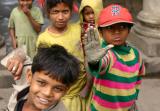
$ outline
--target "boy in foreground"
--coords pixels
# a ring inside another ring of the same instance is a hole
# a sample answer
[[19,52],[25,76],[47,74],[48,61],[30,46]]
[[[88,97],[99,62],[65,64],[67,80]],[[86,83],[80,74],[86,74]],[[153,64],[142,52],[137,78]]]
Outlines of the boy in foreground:
[[60,100],[63,95],[65,95],[66,92],[69,88],[77,79],[79,75],[80,68],[79,66],[79,62],[75,57],[70,54],[61,46],[57,45],[53,45],[50,47],[41,47],[44,45],[40,45],[42,46],[38,48],[38,51],[36,55],[33,60],[33,62],[31,67],[32,68],[27,70],[27,79],[29,86],[23,89],[17,96],[17,103],[14,111],[67,111],[65,107],[61,101]]

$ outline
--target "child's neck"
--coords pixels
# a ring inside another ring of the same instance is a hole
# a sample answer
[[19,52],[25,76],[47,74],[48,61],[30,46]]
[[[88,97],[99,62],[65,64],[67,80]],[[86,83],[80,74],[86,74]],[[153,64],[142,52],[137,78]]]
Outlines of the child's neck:
[[26,101],[23,106],[22,111],[42,111],[39,109],[37,109],[31,104],[27,101]]
[[56,28],[52,26],[51,26],[47,29],[51,32],[57,34],[62,34],[66,32],[68,28],[69,27],[61,28]]

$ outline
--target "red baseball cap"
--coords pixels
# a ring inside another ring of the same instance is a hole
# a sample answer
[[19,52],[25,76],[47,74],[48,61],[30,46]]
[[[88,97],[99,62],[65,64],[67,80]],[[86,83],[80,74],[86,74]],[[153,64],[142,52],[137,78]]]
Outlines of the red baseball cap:
[[104,27],[112,25],[118,23],[128,23],[132,25],[133,24],[133,20],[132,16],[128,10],[128,9],[125,8],[117,4],[112,4],[102,10],[99,16],[98,22],[98,26],[100,27]]

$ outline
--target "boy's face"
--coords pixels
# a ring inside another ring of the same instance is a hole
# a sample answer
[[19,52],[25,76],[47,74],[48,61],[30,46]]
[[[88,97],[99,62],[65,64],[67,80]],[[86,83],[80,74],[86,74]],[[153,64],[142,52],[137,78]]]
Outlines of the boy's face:
[[44,109],[48,108],[53,105],[56,105],[57,103],[65,93],[67,90],[68,89],[67,86],[66,86],[60,82],[55,80],[50,77],[48,76],[50,75],[45,75],[45,73],[44,71],[38,72],[36,72],[33,76],[30,70],[27,75],[28,81],[30,84],[30,88],[28,98],[26,103],[30,104],[33,108],[41,110]]
[[23,8],[21,9],[26,8],[30,9],[32,5],[33,0],[19,0],[19,4],[20,8]]
[[50,20],[51,20],[52,24],[53,27],[57,29],[62,30],[66,29],[68,23],[71,17],[71,11],[68,5],[64,3],[60,3],[55,6],[48,12]]
[[124,23],[116,23],[118,24],[113,24],[113,25],[102,28],[101,32],[102,34],[103,39],[108,43],[111,44],[116,45],[114,46],[124,45],[128,35],[129,31],[128,24]]
[[88,6],[87,6],[85,7],[84,8],[82,13],[84,21],[84,22],[93,23],[95,23],[95,17],[94,12],[92,8]]

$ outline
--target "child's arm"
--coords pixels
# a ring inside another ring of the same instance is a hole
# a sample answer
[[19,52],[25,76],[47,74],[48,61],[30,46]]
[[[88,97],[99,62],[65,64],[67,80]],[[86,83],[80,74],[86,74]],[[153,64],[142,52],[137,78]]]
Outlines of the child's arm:
[[145,66],[143,60],[142,62],[142,58],[140,54],[139,57],[140,61],[139,59],[140,63],[140,67],[137,79],[136,86],[137,98],[138,100],[139,89],[140,91],[140,86],[142,82],[142,76],[146,75],[145,74]]
[[32,25],[34,30],[38,33],[41,31],[41,24],[40,24],[34,20],[34,18],[32,16],[28,7],[24,7],[23,9],[22,7],[23,12],[25,13]]
[[11,38],[12,44],[12,46],[14,49],[18,47],[17,46],[15,34],[15,29],[13,28],[9,28],[9,34]]
[[25,46],[21,46],[23,47],[19,47],[15,49],[6,56],[1,60],[1,64],[7,68],[9,72],[10,71],[12,73],[14,80],[16,80],[20,79],[20,78],[22,74],[22,72],[24,68],[24,66],[27,66],[31,64],[32,63],[31,59],[27,56],[25,50]]

